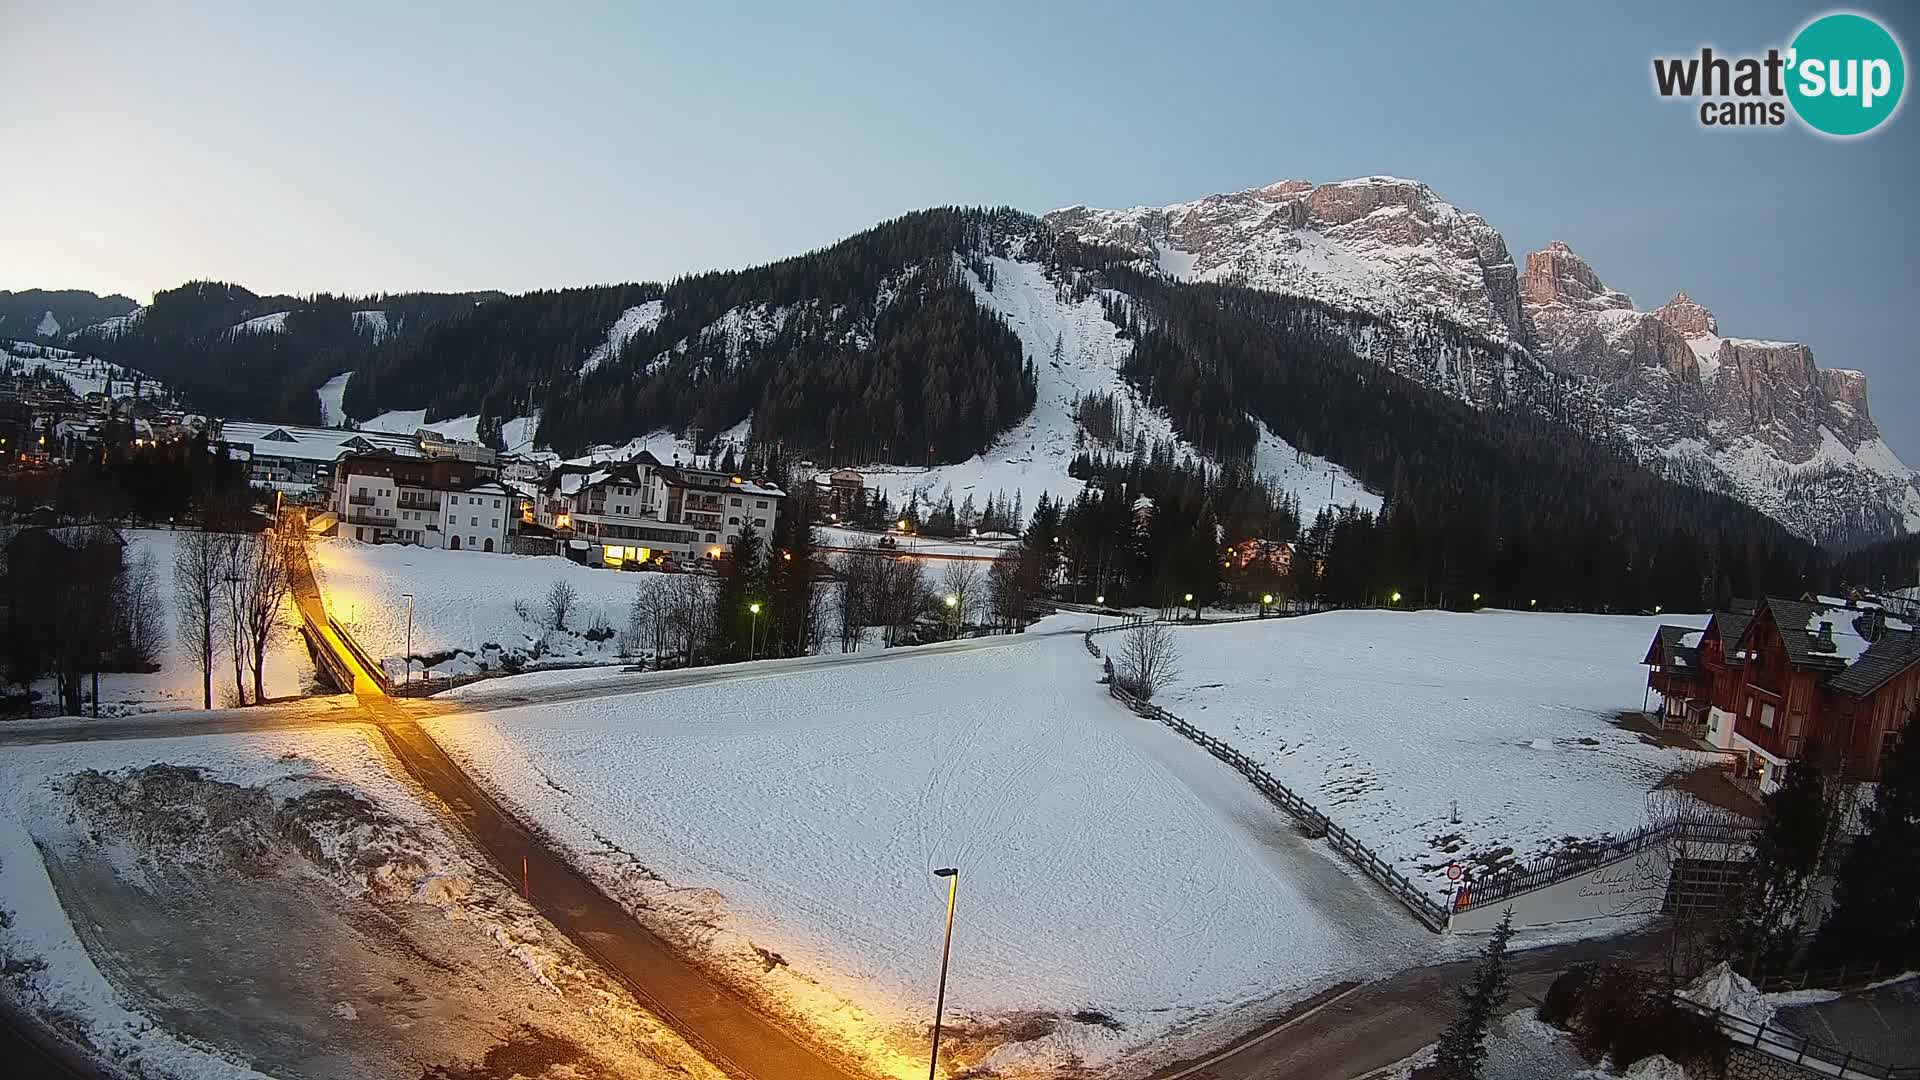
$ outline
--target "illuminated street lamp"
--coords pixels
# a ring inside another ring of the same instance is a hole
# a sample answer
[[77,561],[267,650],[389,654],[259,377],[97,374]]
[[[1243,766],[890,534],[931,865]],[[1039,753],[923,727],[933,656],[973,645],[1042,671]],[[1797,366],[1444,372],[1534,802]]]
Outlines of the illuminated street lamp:
[[950,593],[943,597],[944,604],[948,610],[952,625],[950,629],[950,636],[957,636],[959,614],[958,609],[959,599],[956,594]]
[[1397,590],[1391,593],[1391,603],[1398,604],[1402,598],[1402,594]]
[[1661,613],[1663,609],[1661,605],[1655,605],[1653,608],[1653,613],[1657,615]]
[[1538,602],[1537,599],[1531,599],[1530,602],[1530,607],[1537,607]]
[[760,602],[755,601],[750,604],[750,647],[749,660],[752,661],[755,657],[755,646],[757,631],[757,619],[762,607]]
[[1261,596],[1261,617],[1264,618],[1267,614],[1267,610],[1274,600],[1272,594],[1268,593]]
[[1478,592],[1474,592],[1472,595],[1472,601],[1477,606],[1481,600],[1482,594]]
[[939,986],[937,997],[935,1022],[933,1027],[932,1044],[929,1073],[929,1080],[936,1080],[938,1055],[941,1036],[944,999],[951,949],[952,932],[957,895],[958,869],[949,867],[934,870],[935,876],[949,879],[949,898]]

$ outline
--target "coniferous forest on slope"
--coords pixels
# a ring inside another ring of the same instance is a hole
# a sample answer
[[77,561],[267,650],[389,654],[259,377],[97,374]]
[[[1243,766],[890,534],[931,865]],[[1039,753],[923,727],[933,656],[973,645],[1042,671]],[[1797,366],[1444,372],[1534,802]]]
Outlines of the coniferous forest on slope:
[[[1495,381],[1477,408],[1354,353],[1355,330],[1381,321],[1305,300],[1227,285],[1177,283],[1141,271],[1121,253],[1055,237],[1035,218],[1007,209],[941,209],[906,215],[819,251],[746,270],[697,274],[671,282],[501,294],[412,294],[366,298],[257,296],[237,286],[198,282],[160,295],[142,318],[114,336],[82,336],[75,346],[156,375],[211,413],[317,422],[316,385],[339,372],[354,371],[344,403],[350,417],[424,407],[430,420],[479,412],[486,437],[506,418],[541,411],[541,440],[564,454],[664,428],[714,433],[753,416],[756,447],[823,463],[953,463],[985,450],[1034,406],[1036,361],[1001,320],[974,301],[969,278],[992,285],[991,255],[1014,255],[1044,264],[1076,299],[1097,294],[1134,349],[1122,374],[1214,463],[1145,469],[1152,448],[1090,445],[1074,472],[1213,513],[1253,500],[1269,515],[1282,509],[1284,493],[1260,492],[1244,467],[1262,424],[1303,451],[1340,463],[1388,501],[1373,529],[1397,528],[1402,561],[1433,562],[1433,579],[1492,580],[1498,555],[1512,578],[1532,564],[1576,575],[1583,566],[1628,566],[1622,580],[1593,587],[1622,601],[1641,590],[1656,559],[1723,592],[1795,591],[1816,565],[1812,547],[1741,503],[1655,477],[1620,447],[1574,433],[1550,375],[1534,368]],[[624,311],[659,300],[659,318],[589,372],[581,365]],[[1453,328],[1444,344],[1484,371],[1500,369],[1502,348]],[[231,332],[237,322],[285,310],[284,334]],[[387,312],[384,337],[352,315],[365,309]]]

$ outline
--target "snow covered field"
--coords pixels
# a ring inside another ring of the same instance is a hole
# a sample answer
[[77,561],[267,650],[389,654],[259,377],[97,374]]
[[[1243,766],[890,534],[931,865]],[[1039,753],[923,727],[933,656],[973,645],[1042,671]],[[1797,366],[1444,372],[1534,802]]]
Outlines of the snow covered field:
[[293,732],[10,748],[0,754],[0,909],[0,974],[5,994],[83,1040],[129,1075],[159,1078],[333,1077],[408,1080],[421,1076],[494,1076],[494,1058],[579,1070],[565,1075],[715,1078],[719,1076],[518,899],[405,781],[379,737],[359,726]]
[[[310,545],[314,568],[332,616],[373,656],[385,661],[396,678],[403,674],[407,637],[407,592],[414,595],[412,642],[414,656],[429,657],[461,650],[471,655],[441,662],[433,670],[453,676],[500,663],[503,656],[530,662],[617,662],[617,638],[591,641],[584,634],[598,622],[615,629],[625,627],[628,609],[643,575],[582,566],[556,556],[522,556],[369,544],[333,538]],[[566,581],[577,591],[578,601],[565,630],[552,630],[545,597],[555,581]]]
[[1710,760],[1706,754],[1654,746],[1611,722],[1619,711],[1641,708],[1646,670],[1638,665],[1660,621],[1704,625],[1705,616],[1628,617],[1487,611],[1475,613],[1357,611],[1180,630],[1181,677],[1156,703],[1238,748],[1438,897],[1448,894],[1445,868],[1450,861],[1493,860],[1506,850],[1523,860],[1556,848],[1561,840],[1629,831],[1646,824],[1646,793],[1668,773]]
[[[129,569],[144,553],[152,556],[165,612],[157,672],[103,674],[100,678],[100,715],[104,717],[165,710],[201,709],[204,699],[201,671],[178,642],[178,603],[175,598],[173,568],[178,537],[183,534],[170,530],[122,530],[128,544],[124,558]],[[282,632],[269,651],[262,683],[268,698],[298,696],[312,690],[314,667],[299,631],[299,615],[290,598],[282,610]],[[214,674],[214,706],[223,707],[232,694],[232,659],[224,650],[217,658]],[[51,677],[36,684],[46,701],[58,700]],[[251,694],[251,673],[246,680]]]
[[922,1076],[946,895],[932,870],[957,865],[961,873],[948,1013],[956,1068],[988,1064],[1011,1076],[1043,1074],[1078,1061],[1096,1069],[1221,1012],[1239,1025],[1344,976],[1377,975],[1449,947],[1321,847],[1303,840],[1235,774],[1158,726],[1129,715],[1106,696],[1069,615],[1058,634],[993,639],[871,661],[863,657],[587,702],[548,704],[425,721],[440,744],[522,817],[543,826],[611,895],[750,995],[866,1058],[881,1075]]

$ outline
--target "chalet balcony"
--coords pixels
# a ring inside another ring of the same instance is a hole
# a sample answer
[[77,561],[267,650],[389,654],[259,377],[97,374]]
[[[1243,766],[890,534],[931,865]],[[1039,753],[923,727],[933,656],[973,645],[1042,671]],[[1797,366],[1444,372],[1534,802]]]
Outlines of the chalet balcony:
[[437,512],[442,508],[442,503],[438,498],[410,497],[403,494],[397,501],[397,506],[401,509]]
[[370,507],[375,505],[375,498],[370,495],[353,494],[349,498],[349,504],[356,506],[366,506]]
[[397,520],[392,514],[371,510],[354,509],[350,511],[347,517],[347,521],[352,524],[391,527],[397,524]]
[[683,515],[685,524],[706,529],[720,529],[722,518],[719,513],[706,513],[688,512]]

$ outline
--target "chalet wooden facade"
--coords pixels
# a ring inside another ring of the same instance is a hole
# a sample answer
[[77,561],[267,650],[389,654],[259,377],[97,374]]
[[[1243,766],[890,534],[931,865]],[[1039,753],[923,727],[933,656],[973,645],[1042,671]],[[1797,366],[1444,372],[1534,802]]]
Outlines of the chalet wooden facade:
[[1812,596],[1800,600],[1771,598],[1749,610],[1717,612],[1704,630],[1662,625],[1648,652],[1649,690],[1661,694],[1663,722],[1740,755],[1739,774],[1764,792],[1776,788],[1787,764],[1801,758],[1814,743],[1853,780],[1877,780],[1882,765],[1920,701],[1920,632],[1873,604]]

